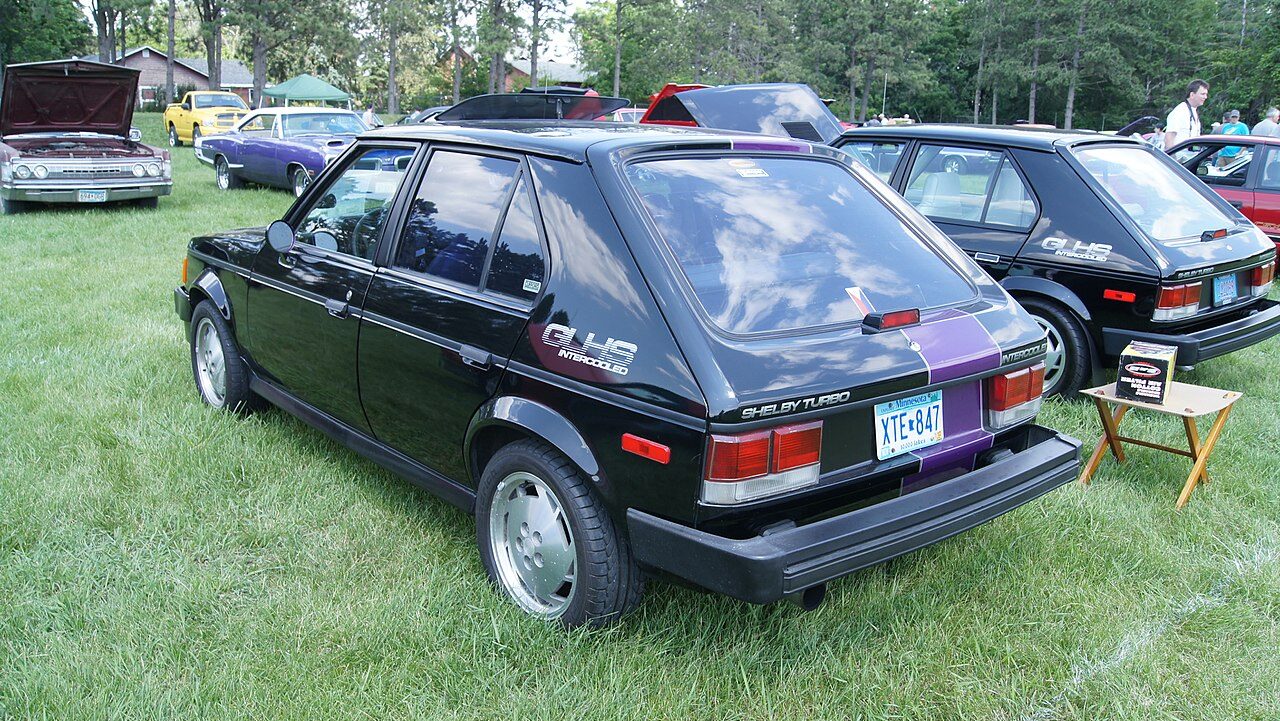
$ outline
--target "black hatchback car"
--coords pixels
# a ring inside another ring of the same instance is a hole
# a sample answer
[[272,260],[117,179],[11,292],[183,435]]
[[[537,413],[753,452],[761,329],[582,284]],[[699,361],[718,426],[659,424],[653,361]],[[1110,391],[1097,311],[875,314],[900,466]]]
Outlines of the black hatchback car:
[[1267,298],[1275,271],[1275,246],[1243,215],[1170,158],[1138,141],[1095,133],[985,126],[919,125],[848,130],[834,144],[858,158],[931,220],[1022,303],[1048,333],[1050,347],[1045,393],[1073,392],[1096,377],[1096,371],[1112,364],[1132,339],[1177,346],[1177,364],[1186,367],[1259,342],[1280,333],[1280,303]]
[[265,399],[476,516],[479,552],[490,578],[527,613],[568,626],[609,622],[639,601],[644,574],[666,574],[749,602],[766,603],[786,597],[814,607],[832,579],[959,533],[1044,494],[1076,476],[1078,442],[1036,425],[1046,342],[1034,320],[931,225],[844,153],[795,141],[615,124],[523,121],[389,127],[364,135],[273,226],[192,239],[175,299],[188,331],[195,383],[208,405],[238,411]]

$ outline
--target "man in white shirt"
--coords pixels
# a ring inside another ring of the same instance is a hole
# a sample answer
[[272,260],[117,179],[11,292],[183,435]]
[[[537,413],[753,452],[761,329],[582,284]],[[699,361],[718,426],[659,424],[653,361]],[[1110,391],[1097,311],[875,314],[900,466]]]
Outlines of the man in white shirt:
[[1202,128],[1198,114],[1198,108],[1202,106],[1207,99],[1209,86],[1205,81],[1197,79],[1189,83],[1185,100],[1177,105],[1167,116],[1164,140],[1166,152],[1178,143],[1201,135]]
[[1272,107],[1268,109],[1265,118],[1253,127],[1251,134],[1261,136],[1280,136],[1280,108]]

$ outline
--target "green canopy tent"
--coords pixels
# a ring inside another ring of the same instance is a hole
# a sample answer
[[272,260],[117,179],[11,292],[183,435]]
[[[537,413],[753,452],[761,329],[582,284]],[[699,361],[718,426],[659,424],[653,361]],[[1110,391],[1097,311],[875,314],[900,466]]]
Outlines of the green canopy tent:
[[307,101],[336,102],[346,102],[349,108],[352,96],[319,78],[304,73],[263,91],[265,96],[284,100],[286,107],[290,102]]

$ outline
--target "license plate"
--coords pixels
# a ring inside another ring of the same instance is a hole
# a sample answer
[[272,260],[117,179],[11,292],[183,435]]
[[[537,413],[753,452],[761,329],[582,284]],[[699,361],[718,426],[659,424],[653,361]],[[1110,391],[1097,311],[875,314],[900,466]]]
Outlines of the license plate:
[[877,458],[883,460],[936,444],[943,439],[943,423],[941,390],[875,405],[874,410],[874,424],[877,441]]
[[83,203],[95,203],[106,202],[107,198],[107,190],[78,190],[77,201]]
[[1231,274],[1213,278],[1213,289],[1214,305],[1217,306],[1225,305],[1235,301],[1237,296],[1237,279],[1235,274]]

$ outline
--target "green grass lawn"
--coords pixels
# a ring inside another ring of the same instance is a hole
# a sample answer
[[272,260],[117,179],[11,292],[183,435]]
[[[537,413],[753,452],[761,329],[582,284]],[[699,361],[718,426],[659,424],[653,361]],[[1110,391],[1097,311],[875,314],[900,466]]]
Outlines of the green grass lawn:
[[[241,419],[214,412],[198,402],[172,297],[188,237],[237,226],[264,225],[287,209],[291,196],[275,190],[216,191],[212,173],[184,147],[174,154],[175,191],[157,210],[60,208],[0,219],[0,718],[35,719],[659,718],[688,719],[1277,719],[1280,711],[1280,379],[1277,340],[1206,364],[1180,379],[1245,391],[1210,467],[1213,480],[1179,513],[1173,506],[1188,465],[1184,459],[1136,448],[1124,467],[1107,461],[1089,489],[1072,484],[968,534],[832,584],[825,606],[808,615],[790,604],[758,607],[655,582],[640,610],[612,629],[567,634],[531,621],[488,588],[475,549],[473,520],[276,410]],[[1091,406],[1051,402],[1041,422],[1092,442],[1099,430]],[[1127,428],[1169,443],[1181,442],[1180,423],[1134,414]],[[138,119],[149,142],[161,139],[158,115]]]

